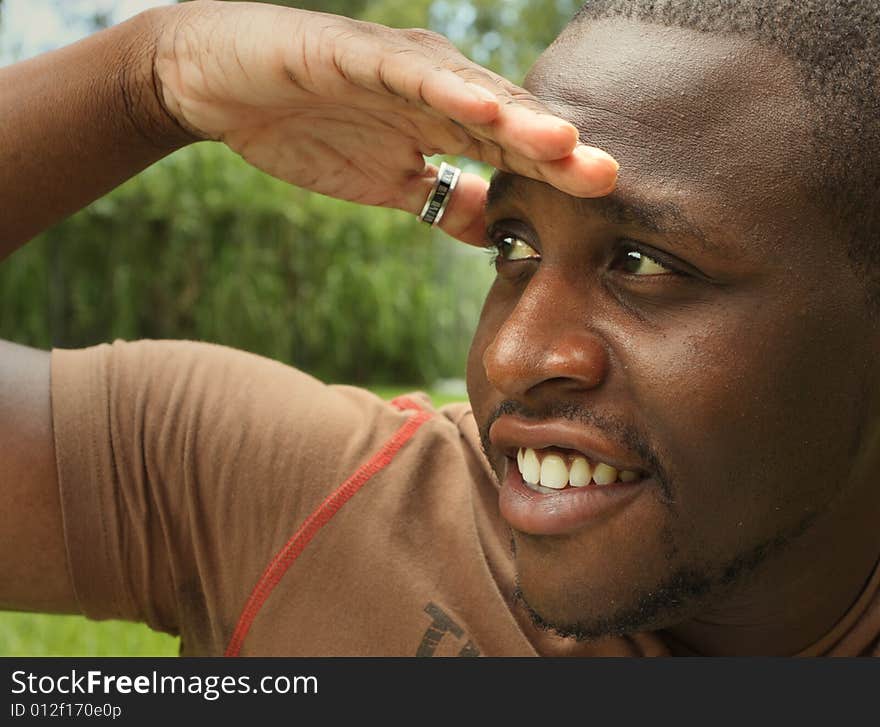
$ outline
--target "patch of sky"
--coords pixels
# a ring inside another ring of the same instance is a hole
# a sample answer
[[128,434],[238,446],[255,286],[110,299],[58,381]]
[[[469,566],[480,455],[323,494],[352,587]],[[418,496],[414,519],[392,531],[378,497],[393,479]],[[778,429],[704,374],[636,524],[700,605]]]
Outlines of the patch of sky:
[[20,60],[75,42],[102,27],[121,22],[148,8],[170,3],[172,0],[4,0],[0,20],[0,66]]

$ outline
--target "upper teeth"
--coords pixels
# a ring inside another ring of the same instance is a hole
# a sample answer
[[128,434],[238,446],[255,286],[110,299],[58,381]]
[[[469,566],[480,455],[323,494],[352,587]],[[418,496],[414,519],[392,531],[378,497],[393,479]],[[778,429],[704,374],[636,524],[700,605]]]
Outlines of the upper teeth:
[[517,455],[517,464],[524,481],[529,484],[555,489],[562,489],[569,485],[573,487],[585,487],[592,482],[598,485],[607,485],[617,481],[632,482],[640,477],[635,471],[619,471],[615,468],[604,463],[596,463],[594,467],[584,456],[574,456],[567,465],[565,458],[556,453],[547,453],[540,460],[535,450],[530,448],[519,448]]

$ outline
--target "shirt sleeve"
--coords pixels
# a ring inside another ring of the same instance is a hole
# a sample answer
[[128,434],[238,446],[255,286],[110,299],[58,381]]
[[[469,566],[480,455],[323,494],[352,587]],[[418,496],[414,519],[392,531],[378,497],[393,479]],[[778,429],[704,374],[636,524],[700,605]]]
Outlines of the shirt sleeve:
[[297,370],[274,361],[224,347],[194,342],[144,341],[132,343],[118,342],[80,350],[54,350],[52,357],[53,426],[66,542],[74,586],[82,612],[92,618],[118,618],[145,622],[155,629],[181,635],[197,652],[221,651],[251,590],[272,556],[281,548],[302,519],[394,432],[406,416],[365,390],[326,385]]

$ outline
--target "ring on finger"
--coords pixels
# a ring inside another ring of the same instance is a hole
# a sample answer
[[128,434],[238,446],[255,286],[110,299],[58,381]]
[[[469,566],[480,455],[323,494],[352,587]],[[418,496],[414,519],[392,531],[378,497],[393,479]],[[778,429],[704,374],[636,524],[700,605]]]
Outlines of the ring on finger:
[[461,169],[443,161],[440,166],[438,173],[428,197],[419,216],[420,220],[432,226],[436,226],[441,222],[461,175]]

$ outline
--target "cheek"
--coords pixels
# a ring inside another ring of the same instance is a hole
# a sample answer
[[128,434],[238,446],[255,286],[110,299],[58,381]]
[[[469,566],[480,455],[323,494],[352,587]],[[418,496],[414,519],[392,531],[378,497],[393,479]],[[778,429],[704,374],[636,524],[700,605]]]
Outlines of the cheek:
[[483,410],[489,407],[490,388],[486,376],[483,360],[484,353],[496,336],[505,319],[510,306],[504,300],[497,279],[486,298],[468,355],[466,374],[468,395],[478,422],[485,421],[490,412]]
[[480,327],[478,327],[470,347],[467,362],[466,375],[467,393],[478,424],[486,420],[486,413],[483,409],[486,403],[488,392],[488,384],[482,363],[483,352],[488,344]]
[[631,369],[648,373],[635,397],[639,410],[651,413],[646,425],[662,445],[662,456],[678,489],[676,497],[682,525],[692,529],[700,541],[711,543],[725,537],[740,547],[794,528],[810,513],[822,509],[839,489],[843,476],[840,463],[846,461],[854,439],[853,411],[857,410],[860,387],[850,374],[846,344],[815,318],[763,311],[763,316],[718,314],[713,325],[687,337],[666,339],[651,347],[652,358],[633,364]]

